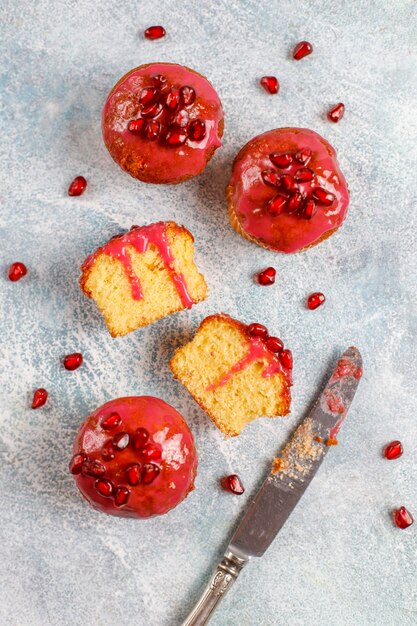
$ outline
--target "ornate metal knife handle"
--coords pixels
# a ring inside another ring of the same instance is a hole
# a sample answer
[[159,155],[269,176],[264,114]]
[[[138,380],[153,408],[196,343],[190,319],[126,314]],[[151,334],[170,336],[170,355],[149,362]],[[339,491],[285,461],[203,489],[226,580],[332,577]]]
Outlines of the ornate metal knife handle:
[[231,587],[237,578],[241,570],[247,561],[238,557],[228,550],[222,560],[217,567],[210,581],[197,604],[181,626],[203,626],[208,623],[211,616],[220,601]]

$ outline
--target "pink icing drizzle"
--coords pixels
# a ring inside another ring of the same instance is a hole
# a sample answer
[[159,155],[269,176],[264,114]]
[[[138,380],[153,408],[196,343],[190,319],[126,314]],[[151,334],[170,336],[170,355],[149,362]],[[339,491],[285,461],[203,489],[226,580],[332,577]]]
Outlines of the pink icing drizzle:
[[284,369],[278,357],[268,349],[262,339],[248,336],[249,344],[249,352],[244,357],[231,367],[229,371],[218,380],[207,386],[207,392],[224,385],[232,378],[234,374],[243,370],[252,363],[261,360],[267,360],[268,364],[262,373],[263,377],[268,378],[279,372],[284,373],[291,384],[291,374],[289,370]]
[[188,292],[186,283],[183,274],[176,272],[174,265],[174,258],[168,242],[167,229],[167,224],[163,222],[159,222],[148,226],[138,227],[133,229],[126,234],[111,240],[92,255],[86,259],[82,267],[83,271],[87,269],[92,265],[99,254],[106,254],[120,261],[129,280],[131,285],[132,297],[137,300],[142,300],[143,294],[139,278],[135,273],[133,269],[131,258],[128,251],[128,247],[132,246],[140,253],[144,253],[148,248],[152,244],[156,246],[165,266],[169,273],[184,307],[189,308],[195,303]]

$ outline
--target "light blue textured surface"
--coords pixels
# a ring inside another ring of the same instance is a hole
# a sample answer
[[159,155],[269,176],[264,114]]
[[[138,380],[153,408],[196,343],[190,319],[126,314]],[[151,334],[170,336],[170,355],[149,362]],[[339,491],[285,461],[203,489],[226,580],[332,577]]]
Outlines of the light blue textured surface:
[[[417,517],[416,322],[417,209],[414,203],[416,154],[416,4],[412,1],[274,1],[158,2],[3,0],[0,15],[2,27],[1,120],[1,271],[17,259],[27,263],[30,274],[17,285],[1,278],[1,426],[0,623],[12,626],[169,626],[178,624],[195,599],[222,550],[238,516],[274,455],[315,395],[323,375],[338,352],[354,342],[363,351],[365,375],[340,438],[305,497],[265,557],[250,564],[212,622],[214,626],[304,626],[411,625],[417,623],[417,524],[404,532],[393,527],[389,511],[404,503]],[[169,516],[144,522],[110,518],[93,511],[82,501],[67,470],[74,435],[84,416],[111,397],[149,393],[167,400],[185,415],[195,435],[201,461],[195,492]],[[249,138],[272,127],[307,126],[324,135],[336,148],[352,194],[350,213],[342,230],[322,245],[302,255],[279,256],[244,241],[228,225],[224,194],[233,156]],[[119,77],[138,64],[159,60],[183,63],[208,76],[220,93],[226,116],[224,143],[202,176],[178,187],[146,186],[124,174],[107,155],[100,135],[100,113],[107,93]],[[292,416],[284,420],[258,420],[238,438],[226,442],[167,368],[174,349],[189,338],[204,315],[221,310],[247,321],[263,322],[293,350],[295,360]],[[84,257],[119,229],[168,218],[185,224],[196,236],[196,255],[210,287],[210,299],[192,309],[118,340],[111,339],[96,308],[78,289],[79,266]],[[248,490],[240,500],[219,491],[217,478],[232,470],[240,474]],[[278,269],[276,286],[263,289],[253,284],[252,273],[272,263]],[[380,457],[382,445],[399,436],[407,452],[391,464]],[[314,43],[314,55],[298,63],[289,58],[293,45],[304,37]],[[86,364],[74,374],[61,369],[60,360],[65,353],[81,350]],[[89,178],[88,191],[79,199],[66,197],[67,184],[79,173]],[[256,85],[260,76],[271,73],[280,77],[281,92],[270,98]],[[47,407],[36,412],[28,409],[33,388],[44,386],[51,392]],[[317,289],[327,294],[327,305],[312,313],[303,308],[305,296]],[[347,115],[337,126],[326,121],[324,114],[331,104],[343,100]],[[146,42],[139,33],[154,23],[167,27],[165,40]]]

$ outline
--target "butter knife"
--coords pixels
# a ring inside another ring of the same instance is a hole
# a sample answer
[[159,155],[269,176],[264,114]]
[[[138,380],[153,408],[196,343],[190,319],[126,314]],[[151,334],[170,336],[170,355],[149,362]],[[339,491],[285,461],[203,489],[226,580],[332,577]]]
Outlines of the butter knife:
[[316,473],[331,445],[337,442],[336,437],[356,392],[362,373],[362,358],[356,347],[349,347],[339,360],[327,384],[308,415],[300,424],[278,458],[274,459],[271,470],[246,511],[230,542],[223,558],[217,567],[200,599],[181,626],[202,626],[208,623],[216,607],[234,583],[245,564],[253,557],[259,557],[263,555],[287,520]]

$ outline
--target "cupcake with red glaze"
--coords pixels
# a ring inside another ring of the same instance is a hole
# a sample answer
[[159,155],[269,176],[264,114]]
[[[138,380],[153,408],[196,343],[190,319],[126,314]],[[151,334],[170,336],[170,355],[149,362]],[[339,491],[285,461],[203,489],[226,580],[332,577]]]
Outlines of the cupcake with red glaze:
[[158,398],[144,396],[119,398],[106,403],[85,419],[77,435],[70,464],[70,470],[82,495],[95,509],[116,516],[143,518],[164,514],[179,504],[193,488],[197,469],[197,455],[193,437],[183,417],[172,407]]
[[153,63],[140,66],[132,70],[119,80],[108,96],[102,114],[102,127],[104,142],[112,157],[120,167],[132,176],[148,183],[180,183],[201,173],[217,148],[221,146],[224,123],[223,109],[218,94],[206,78],[193,70],[181,65],[169,63]]
[[347,184],[337,162],[335,149],[322,137],[310,129],[282,128],[266,132],[249,141],[240,151],[234,160],[231,179],[227,189],[230,220],[236,231],[246,238],[266,248],[279,252],[292,253],[308,249],[331,236],[342,224],[345,218],[349,201],[349,194]]

